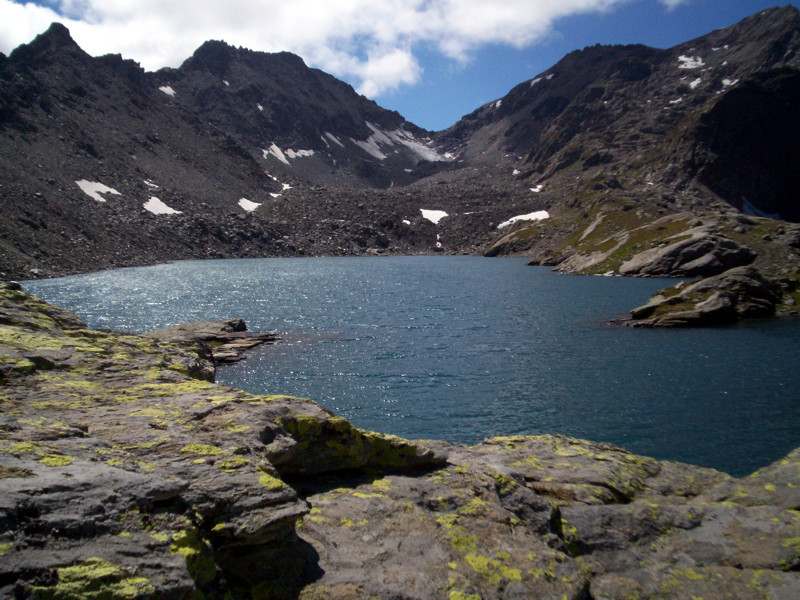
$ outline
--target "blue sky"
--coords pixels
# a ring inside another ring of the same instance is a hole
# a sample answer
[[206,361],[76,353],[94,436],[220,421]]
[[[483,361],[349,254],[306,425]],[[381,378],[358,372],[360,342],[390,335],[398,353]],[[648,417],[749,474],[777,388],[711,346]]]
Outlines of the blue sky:
[[352,84],[358,91],[430,131],[446,128],[479,106],[506,94],[513,86],[548,69],[570,51],[598,43],[642,43],[663,49],[732,24],[777,2],[755,0],[169,0],[0,0],[0,51],[6,53],[45,30],[53,20],[64,22],[79,45],[92,55],[117,53],[140,62],[148,71],[167,66],[176,67],[207,39],[222,39],[233,45],[270,52],[286,50],[301,55],[308,64],[322,69]]
[[439,130],[449,126],[481,105],[503,96],[514,86],[543,72],[571,51],[595,44],[620,44],[639,43],[658,48],[668,48],[737,22],[763,9],[790,4],[800,8],[800,2],[783,2],[752,0],[695,0],[668,10],[654,0],[627,3],[608,12],[567,17],[554,23],[552,35],[521,49],[495,44],[481,49],[469,63],[460,67],[433,54],[424,61],[425,73],[418,85],[397,90],[377,99],[382,106],[399,112],[408,120],[426,129]]

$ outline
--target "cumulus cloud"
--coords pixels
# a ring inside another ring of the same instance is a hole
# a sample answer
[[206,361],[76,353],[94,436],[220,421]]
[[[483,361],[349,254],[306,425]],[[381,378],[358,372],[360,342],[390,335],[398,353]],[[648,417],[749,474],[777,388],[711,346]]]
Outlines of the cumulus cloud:
[[[576,14],[608,10],[628,0],[336,0],[168,0],[40,0],[36,3],[19,0],[0,0],[0,51],[7,52],[45,30],[53,20],[63,22],[83,49],[94,55],[116,52],[138,61],[148,70],[181,64],[204,40],[221,39],[231,44],[269,52],[286,50],[297,53],[312,65],[359,84],[358,90],[373,98],[401,86],[415,84],[423,74],[415,54],[421,47],[434,48],[452,60],[465,62],[484,44],[503,44],[523,48],[548,34],[555,20]],[[669,9],[687,0],[660,0]]]

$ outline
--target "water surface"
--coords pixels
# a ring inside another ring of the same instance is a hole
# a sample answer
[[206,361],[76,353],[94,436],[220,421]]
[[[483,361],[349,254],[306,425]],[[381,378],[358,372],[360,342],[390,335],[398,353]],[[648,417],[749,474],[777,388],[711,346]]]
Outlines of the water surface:
[[556,433],[615,443],[637,453],[698,464],[741,475],[772,462],[800,444],[800,326],[797,322],[773,321],[705,330],[635,330],[607,323],[646,301],[652,292],[672,282],[665,280],[562,276],[544,268],[526,267],[524,260],[465,257],[388,257],[191,261],[24,283],[28,290],[78,313],[92,326],[140,332],[188,321],[243,317],[252,330],[280,330],[283,342],[254,351],[244,362],[219,369],[218,381],[256,393],[282,393],[312,398],[361,427],[408,437],[475,443],[490,435]]

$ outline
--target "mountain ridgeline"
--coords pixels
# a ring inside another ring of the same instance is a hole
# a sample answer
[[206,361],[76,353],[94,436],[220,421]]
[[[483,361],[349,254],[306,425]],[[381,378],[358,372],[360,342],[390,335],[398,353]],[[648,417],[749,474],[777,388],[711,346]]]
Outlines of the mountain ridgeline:
[[[60,23],[0,60],[0,192],[4,208],[0,226],[0,275],[23,278],[188,258],[458,252],[526,255],[573,272],[615,272],[637,251],[670,242],[656,234],[643,239],[629,233],[665,218],[686,224],[659,230],[676,236],[707,215],[719,226],[710,233],[756,240],[755,254],[771,263],[795,264],[798,234],[793,225],[760,217],[800,222],[800,147],[795,143],[800,133],[800,11],[786,7],[763,11],[735,25],[666,50],[640,46],[595,46],[571,53],[547,71],[519,84],[502,98],[482,106],[443,132],[428,132],[356,93],[350,86],[286,53],[268,54],[231,46],[221,41],[207,41],[178,68],[149,72],[117,55],[91,57],[81,50]],[[614,248],[614,259],[584,260],[608,250],[611,238],[638,242]],[[545,212],[549,219],[505,225],[511,218]],[[734,222],[744,211],[753,224]],[[447,214],[437,220],[422,210]]]

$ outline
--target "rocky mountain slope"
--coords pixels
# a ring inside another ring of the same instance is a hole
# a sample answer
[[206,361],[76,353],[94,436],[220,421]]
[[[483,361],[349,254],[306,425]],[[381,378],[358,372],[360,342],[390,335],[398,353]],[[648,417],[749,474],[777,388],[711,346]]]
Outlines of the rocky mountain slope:
[[[349,86],[287,54],[261,54],[215,41],[205,43],[180,68],[148,73],[118,56],[89,57],[59,24],[0,60],[0,183],[4,209],[0,224],[0,276],[22,278],[187,258],[452,252],[526,255],[570,273],[709,276],[728,268],[751,263],[771,277],[794,278],[800,271],[796,227],[766,217],[798,221],[798,100],[800,96],[800,10],[787,6],[761,12],[737,24],[667,50],[635,46],[595,46],[571,53],[556,65],[439,133],[426,132],[357,94]],[[669,269],[654,249],[684,243],[691,236],[690,251],[679,250],[682,266]],[[682,263],[703,264],[691,274]],[[635,272],[630,265],[654,263]]]
[[519,178],[554,195],[624,190],[639,196],[641,202],[657,198],[667,209],[716,208],[720,199],[738,208],[797,221],[800,214],[796,169],[790,168],[800,157],[793,139],[797,132],[798,69],[800,65],[800,11],[790,6],[761,12],[737,24],[667,50],[636,46],[596,46],[573,52],[545,72],[515,87],[503,98],[482,107],[437,137],[437,141],[468,162],[499,165],[503,156]]
[[[149,73],[118,56],[90,57],[75,44],[64,27],[55,23],[48,31],[0,60],[0,163],[3,207],[0,270],[5,276],[30,277],[191,257],[272,256],[323,253],[350,254],[394,246],[396,252],[432,251],[436,246],[429,232],[392,234],[397,222],[420,222],[420,207],[392,207],[390,227],[379,224],[389,218],[377,202],[366,199],[380,214],[366,214],[350,196],[420,177],[412,174],[420,163],[424,172],[450,163],[427,145],[425,132],[358,95],[350,87],[321,72],[307,68],[298,57],[286,54],[270,55],[240,50],[213,41],[203,45],[180,69]],[[320,181],[332,189],[319,193]],[[335,246],[325,244],[329,237],[337,238]]]
[[398,113],[388,111],[359,95],[348,85],[317,69],[309,69],[298,56],[288,53],[269,54],[234,48],[219,40],[203,44],[178,70],[166,69],[155,74],[155,79],[174,100],[237,141],[256,156],[263,158],[265,166],[277,174],[294,175],[314,182],[344,186],[382,188],[409,183],[436,168],[437,163],[447,164],[452,161],[435,149],[427,132],[408,122]]
[[582,600],[593,598],[794,598],[800,594],[800,455],[798,451],[742,480],[698,467],[632,455],[621,448],[558,436],[492,438],[472,447],[434,442],[414,442],[360,430],[310,401],[282,396],[255,396],[213,383],[209,349],[172,331],[167,342],[148,337],[87,329],[75,316],[24,293],[17,284],[1,284],[0,295],[0,596],[20,598],[182,598],[331,599],[404,598],[453,600],[555,598]]

